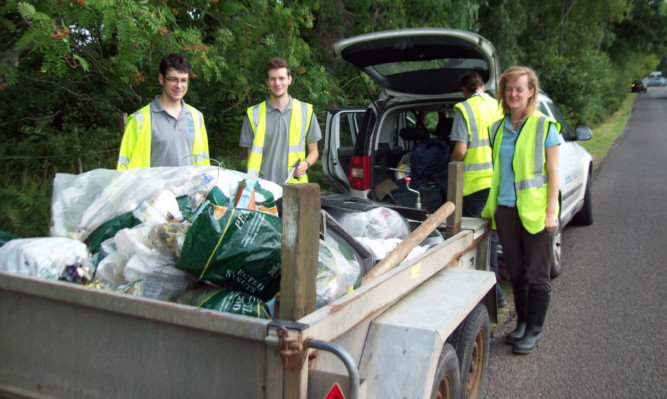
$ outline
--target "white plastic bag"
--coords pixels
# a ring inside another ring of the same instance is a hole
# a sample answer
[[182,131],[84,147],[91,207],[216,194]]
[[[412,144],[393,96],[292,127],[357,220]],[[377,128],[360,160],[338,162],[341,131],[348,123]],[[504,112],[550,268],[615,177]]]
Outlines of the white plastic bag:
[[173,292],[183,290],[189,287],[196,280],[192,276],[175,268],[176,258],[171,254],[163,252],[152,246],[151,238],[151,228],[143,224],[132,229],[124,229],[119,231],[114,238],[116,250],[103,259],[98,266],[96,276],[117,287],[141,280],[143,284],[143,295],[148,298],[163,299]]
[[344,295],[352,290],[355,283],[360,277],[361,271],[361,265],[348,259],[336,249],[337,245],[334,241],[330,244],[323,240],[320,240],[318,259],[318,267],[316,279],[316,308],[323,306]]
[[345,212],[339,218],[339,223],[348,233],[354,237],[366,237],[372,239],[384,239],[393,238],[404,239],[409,235],[410,231],[409,225],[406,219],[397,212],[389,208],[383,207],[378,207],[365,212]]
[[0,248],[0,270],[24,274],[36,277],[51,279],[58,279],[66,266],[79,264],[90,259],[86,245],[78,240],[60,237],[43,237],[41,238],[26,238],[10,240]]
[[[53,185],[53,193],[51,207],[52,220],[50,232],[52,236],[75,238],[83,241],[98,227],[105,222],[117,216],[135,210],[142,202],[147,201],[152,205],[166,190],[175,197],[186,195],[206,194],[215,184],[228,198],[236,188],[239,181],[249,177],[245,173],[213,166],[183,166],[179,167],[161,167],[134,169],[126,171],[99,169],[76,175],[56,173]],[[275,199],[282,197],[282,187],[272,182],[260,179],[261,185],[273,193]]]

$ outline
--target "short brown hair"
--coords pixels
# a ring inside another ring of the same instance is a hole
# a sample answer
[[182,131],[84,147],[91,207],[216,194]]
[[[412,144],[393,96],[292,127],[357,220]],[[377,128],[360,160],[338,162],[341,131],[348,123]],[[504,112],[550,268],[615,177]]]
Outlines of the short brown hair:
[[176,53],[171,53],[163,58],[160,63],[159,70],[161,75],[165,76],[169,69],[173,69],[181,73],[190,73],[191,68],[188,59],[184,55]]
[[503,110],[503,114],[507,115],[510,111],[505,99],[505,91],[508,81],[514,81],[524,74],[528,79],[528,84],[530,88],[534,89],[534,93],[533,97],[529,99],[526,109],[527,113],[523,117],[527,117],[533,114],[537,108],[539,89],[539,82],[535,71],[528,67],[522,66],[512,66],[501,74],[499,86],[499,96],[501,99],[501,105]]
[[470,93],[475,93],[478,88],[484,87],[484,82],[482,78],[479,73],[475,72],[471,72],[462,77],[460,82],[460,86]]
[[269,71],[277,69],[286,68],[288,76],[292,75],[291,74],[290,66],[289,65],[285,59],[280,57],[273,57],[267,62],[266,69],[267,77]]

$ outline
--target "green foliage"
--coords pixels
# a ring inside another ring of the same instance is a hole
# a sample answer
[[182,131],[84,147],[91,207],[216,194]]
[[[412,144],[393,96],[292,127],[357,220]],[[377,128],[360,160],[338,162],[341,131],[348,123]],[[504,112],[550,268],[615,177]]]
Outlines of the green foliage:
[[5,173],[1,178],[0,191],[0,223],[1,229],[12,233],[20,237],[47,236],[50,216],[51,181],[43,179],[43,176],[35,175],[24,171],[20,176],[20,180],[8,180]]
[[[159,60],[170,51],[187,54],[193,68],[187,101],[205,113],[211,155],[234,169],[245,169],[245,154],[238,151],[238,137],[245,109],[267,97],[264,66],[270,57],[281,56],[289,61],[294,78],[290,94],[312,103],[322,124],[327,108],[365,105],[376,90],[372,81],[341,60],[332,56],[332,44],[348,36],[391,29],[434,27],[465,29],[481,33],[495,45],[504,69],[515,64],[527,64],[537,71],[542,86],[561,106],[571,123],[592,123],[604,119],[617,108],[628,89],[628,83],[666,65],[667,7],[665,1],[643,0],[602,0],[594,2],[551,0],[537,2],[526,0],[330,0],[283,1],[279,0],[6,0],[0,4],[0,158],[3,162],[3,200],[19,203],[25,213],[25,199],[16,194],[25,186],[23,193],[41,204],[28,232],[21,218],[30,218],[6,207],[0,208],[0,230],[16,231],[24,235],[46,231],[48,194],[46,189],[57,172],[75,173],[101,167],[113,169],[124,125],[124,116],[147,104],[159,91],[157,80]],[[311,180],[322,182],[318,166],[314,164]]]

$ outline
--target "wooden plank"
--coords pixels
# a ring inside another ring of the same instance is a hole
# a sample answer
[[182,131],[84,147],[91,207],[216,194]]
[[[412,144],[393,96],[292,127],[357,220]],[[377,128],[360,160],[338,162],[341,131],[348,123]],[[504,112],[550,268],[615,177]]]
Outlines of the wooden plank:
[[448,168],[447,201],[453,202],[455,206],[455,211],[447,218],[446,237],[451,237],[460,232],[461,231],[462,209],[462,192],[463,184],[464,162],[450,162]]
[[373,279],[392,269],[405,259],[412,249],[418,245],[440,225],[448,216],[454,212],[454,203],[448,202],[444,204],[432,215],[411,233],[388,255],[363,277],[362,284],[366,284]]

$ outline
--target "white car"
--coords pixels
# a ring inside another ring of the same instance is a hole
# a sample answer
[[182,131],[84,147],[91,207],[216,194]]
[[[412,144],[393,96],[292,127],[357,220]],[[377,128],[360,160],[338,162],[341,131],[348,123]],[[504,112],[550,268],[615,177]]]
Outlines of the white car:
[[[432,159],[447,159],[449,151],[440,147],[438,140],[448,144],[454,114],[453,106],[464,99],[459,86],[460,78],[472,71],[478,72],[485,81],[485,89],[495,96],[500,73],[498,56],[493,45],[481,35],[461,30],[428,28],[387,31],[362,35],[342,40],[334,45],[335,54],[350,62],[377,83],[382,92],[367,107],[350,109],[331,109],[327,113],[322,161],[325,181],[342,193],[355,197],[395,203],[406,206],[420,206],[427,210],[436,209],[445,199],[446,190],[442,185],[447,180],[437,176],[420,184],[417,190],[419,194],[406,190],[405,177],[414,174],[417,165],[410,162],[413,147],[426,139],[435,146],[428,148],[437,155]],[[562,123],[560,158],[560,197],[561,203],[560,228],[554,236],[552,276],[557,276],[561,270],[561,229],[571,221],[587,224],[592,223],[592,206],[590,194],[590,184],[592,172],[592,157],[575,141],[591,139],[592,133],[588,127],[578,126],[573,132],[566,124],[556,105],[545,95],[539,94],[539,110]]]

